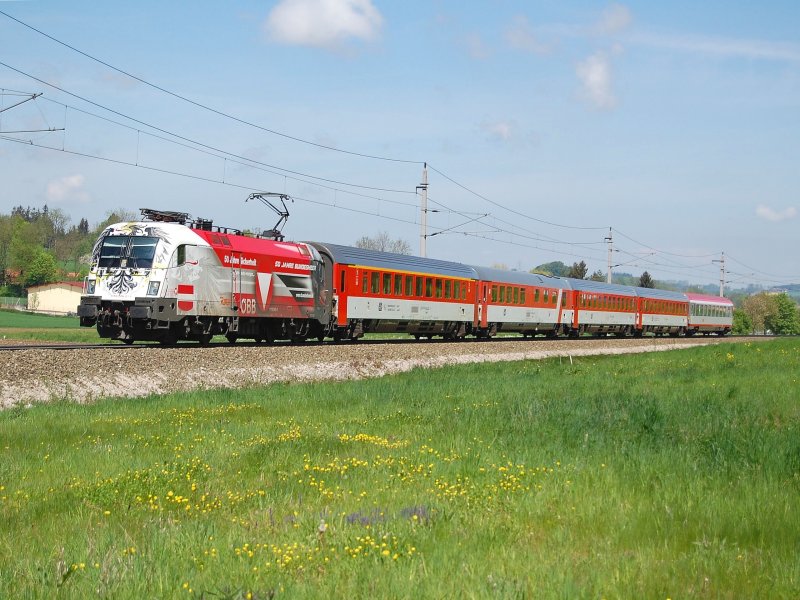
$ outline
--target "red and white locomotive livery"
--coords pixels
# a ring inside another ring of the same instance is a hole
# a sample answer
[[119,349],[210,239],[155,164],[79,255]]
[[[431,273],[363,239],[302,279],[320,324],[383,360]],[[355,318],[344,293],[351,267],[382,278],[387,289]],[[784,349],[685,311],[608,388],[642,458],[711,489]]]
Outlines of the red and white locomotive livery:
[[232,342],[241,336],[257,340],[304,339],[309,336],[323,337],[330,312],[319,300],[324,273],[320,257],[314,247],[304,243],[293,243],[240,235],[240,231],[213,226],[210,221],[200,220],[187,223],[188,215],[143,209],[143,215],[153,220],[113,224],[106,228],[95,245],[90,273],[85,282],[85,293],[78,308],[81,326],[96,326],[100,335],[130,343],[137,339],[173,343],[180,339],[191,339],[206,343],[216,334],[224,334]]

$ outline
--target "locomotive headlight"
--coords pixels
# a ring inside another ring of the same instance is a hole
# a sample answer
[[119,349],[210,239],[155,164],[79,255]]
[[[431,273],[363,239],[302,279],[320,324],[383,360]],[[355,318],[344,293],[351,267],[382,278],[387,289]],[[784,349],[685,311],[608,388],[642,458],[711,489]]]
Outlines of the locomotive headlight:
[[150,296],[157,296],[160,285],[160,282],[156,281],[152,281],[149,283],[147,295]]
[[93,295],[95,292],[96,280],[92,279],[88,279],[90,280],[87,280],[86,289],[86,294],[89,295]]

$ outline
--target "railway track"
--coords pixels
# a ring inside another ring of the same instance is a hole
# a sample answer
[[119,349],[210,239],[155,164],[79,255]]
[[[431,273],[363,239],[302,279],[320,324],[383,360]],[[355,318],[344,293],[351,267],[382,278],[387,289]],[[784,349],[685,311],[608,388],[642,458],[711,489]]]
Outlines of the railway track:
[[168,347],[155,342],[127,344],[114,342],[92,344],[88,343],[51,343],[33,344],[29,343],[11,344],[0,344],[0,352],[40,350],[110,350],[114,351],[146,348],[153,349],[183,349],[257,347],[315,347],[353,345],[410,344],[451,344],[458,345],[490,342],[499,343],[526,342],[556,342],[560,341],[579,342],[618,340],[681,340],[692,341],[713,340],[717,341],[746,339],[754,336],[741,336],[729,335],[722,338],[713,336],[673,337],[660,336],[662,337],[648,336],[641,338],[626,337],[622,338],[612,336],[606,337],[587,336],[575,339],[542,337],[524,338],[518,336],[496,337],[489,340],[470,338],[457,341],[440,339],[424,340],[416,340],[412,338],[364,339],[340,342],[326,341],[321,343],[312,341],[300,343],[278,342],[271,344],[238,341],[235,345],[227,342],[213,342],[203,347],[195,342],[183,342]]

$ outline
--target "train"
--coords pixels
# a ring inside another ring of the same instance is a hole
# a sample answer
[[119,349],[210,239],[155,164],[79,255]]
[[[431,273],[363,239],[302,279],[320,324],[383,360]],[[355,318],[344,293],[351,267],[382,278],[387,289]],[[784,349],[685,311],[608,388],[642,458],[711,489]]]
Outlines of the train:
[[136,341],[155,341],[169,346],[185,339],[207,345],[215,335],[225,336],[230,343],[243,339],[259,342],[290,341],[356,340],[368,333],[404,333],[416,338],[487,339],[510,333],[524,337],[633,336],[653,335],[684,336],[731,333],[734,304],[727,298],[496,269],[422,257],[390,253],[324,242],[291,242],[273,234],[253,235],[178,212],[143,209],[141,220],[111,224],[103,230],[93,248],[91,266],[77,310],[81,326],[97,328],[98,336],[130,344]]

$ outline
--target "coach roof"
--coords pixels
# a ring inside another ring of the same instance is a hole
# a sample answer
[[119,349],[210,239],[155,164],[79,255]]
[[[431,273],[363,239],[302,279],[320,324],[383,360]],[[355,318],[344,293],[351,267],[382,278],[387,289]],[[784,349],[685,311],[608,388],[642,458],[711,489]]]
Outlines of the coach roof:
[[308,242],[321,252],[330,255],[336,263],[367,267],[378,269],[440,275],[439,276],[475,279],[477,274],[474,269],[460,263],[432,259],[408,255],[384,252],[335,244],[314,242]]
[[495,283],[541,287],[557,288],[561,289],[565,288],[569,289],[569,286],[564,279],[547,276],[539,274],[522,271],[515,271],[484,267],[476,266],[472,266],[480,280],[487,281]]

